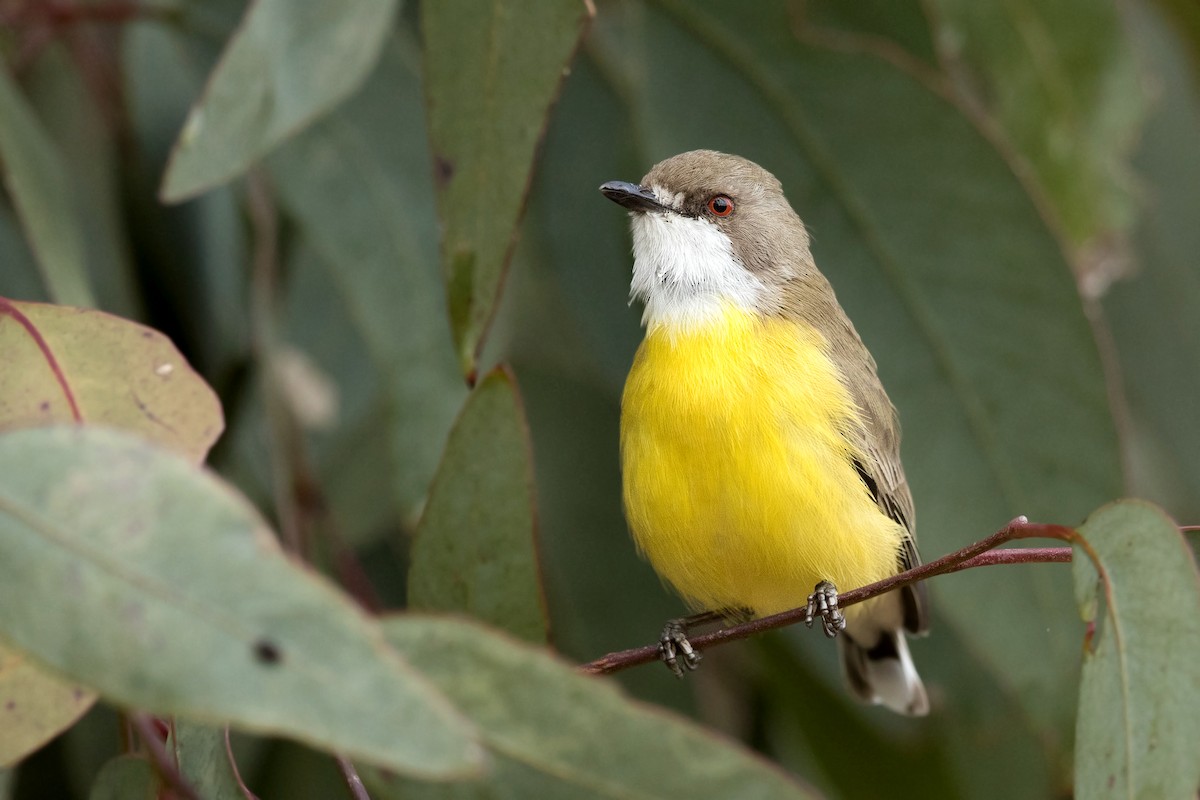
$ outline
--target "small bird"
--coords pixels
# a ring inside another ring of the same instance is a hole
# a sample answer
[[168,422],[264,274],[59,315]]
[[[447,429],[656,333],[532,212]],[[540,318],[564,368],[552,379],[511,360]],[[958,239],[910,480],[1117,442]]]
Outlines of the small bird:
[[827,635],[837,636],[845,676],[854,695],[911,716],[928,713],[928,697],[911,659],[904,634],[927,631],[923,585],[909,586],[840,611],[835,587],[858,588],[920,564],[913,532],[913,502],[900,459],[898,417],[877,375],[875,363],[813,259],[808,233],[773,175],[746,158],[699,149],[661,161],[637,185],[613,180],[600,186],[601,193],[630,211],[634,260],[630,296],[644,304],[645,335],[625,384],[621,413],[621,453],[624,506],[634,540],[656,571],[694,608],[708,613],[668,623],[659,650],[677,675],[700,660],[686,638],[686,625],[696,619],[761,617],[808,603],[808,616],[819,615]]

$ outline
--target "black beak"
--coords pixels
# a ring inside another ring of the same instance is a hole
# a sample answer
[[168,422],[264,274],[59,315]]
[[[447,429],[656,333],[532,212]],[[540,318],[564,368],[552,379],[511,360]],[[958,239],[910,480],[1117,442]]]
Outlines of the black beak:
[[602,194],[614,202],[634,212],[661,211],[668,211],[673,210],[658,201],[649,188],[621,181],[609,181],[599,187]]

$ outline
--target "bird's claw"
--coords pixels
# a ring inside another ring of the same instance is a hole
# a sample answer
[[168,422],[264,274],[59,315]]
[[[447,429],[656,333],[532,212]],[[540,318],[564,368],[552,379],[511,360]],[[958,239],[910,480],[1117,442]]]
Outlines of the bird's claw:
[[813,592],[808,599],[804,619],[806,626],[811,628],[815,617],[820,617],[824,632],[827,637],[834,638],[846,627],[846,620],[838,605],[838,594],[835,585],[828,581],[822,581],[816,585]]
[[697,669],[702,656],[699,652],[694,649],[687,637],[684,620],[670,620],[664,627],[660,637],[659,646],[659,657],[668,668],[679,678],[683,678],[685,668],[689,671]]

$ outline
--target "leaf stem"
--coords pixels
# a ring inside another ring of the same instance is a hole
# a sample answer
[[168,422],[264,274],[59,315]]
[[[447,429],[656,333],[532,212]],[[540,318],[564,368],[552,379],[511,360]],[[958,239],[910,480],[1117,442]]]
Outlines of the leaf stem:
[[143,712],[131,712],[127,716],[130,725],[139,735],[150,759],[161,779],[169,785],[177,795],[188,800],[201,800],[199,795],[183,776],[165,747],[154,718],[150,715]]
[[[839,594],[839,606],[846,607],[910,584],[939,575],[982,566],[1021,563],[1061,563],[1071,561],[1072,547],[993,549],[1009,541],[1030,538],[1052,538],[1073,543],[1078,537],[1073,529],[1062,525],[1031,523],[1024,517],[1017,517],[1002,529],[980,541],[930,562],[875,583]],[[806,607],[801,606],[774,615],[753,620],[690,638],[692,644],[697,650],[731,641],[743,639],[758,633],[791,625],[804,619]],[[608,654],[578,667],[582,671],[589,674],[609,674],[658,659],[658,644]]]
[[257,795],[252,792],[246,784],[242,777],[241,773],[232,749],[230,730],[229,726],[225,726],[223,730],[223,735],[226,757],[237,787],[246,800],[260,800]]
[[349,791],[354,800],[371,800],[370,796],[366,789],[364,784],[351,761],[346,756],[336,756],[336,761],[346,783]]

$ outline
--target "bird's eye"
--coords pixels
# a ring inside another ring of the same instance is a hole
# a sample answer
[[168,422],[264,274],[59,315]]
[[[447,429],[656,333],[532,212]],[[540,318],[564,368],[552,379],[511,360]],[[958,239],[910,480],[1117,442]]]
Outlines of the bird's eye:
[[734,211],[734,201],[729,197],[722,194],[717,194],[708,201],[707,206],[709,212],[718,217],[728,217]]

